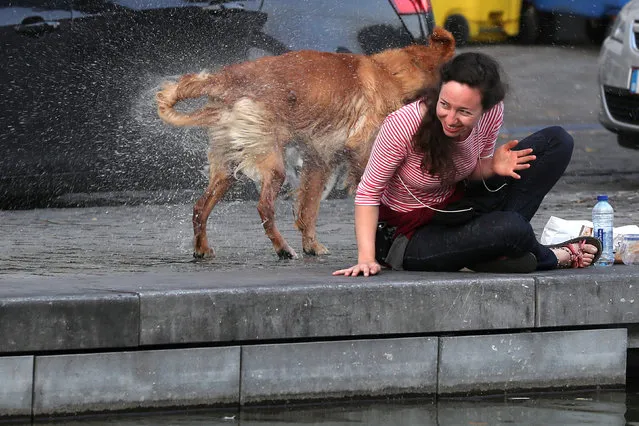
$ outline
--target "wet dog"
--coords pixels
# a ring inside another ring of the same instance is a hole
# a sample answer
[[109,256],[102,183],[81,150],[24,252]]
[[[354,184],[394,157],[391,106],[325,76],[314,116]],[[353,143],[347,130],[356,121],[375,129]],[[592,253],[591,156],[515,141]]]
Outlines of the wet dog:
[[[176,82],[167,82],[156,95],[159,116],[167,123],[177,126],[199,126],[208,128],[210,147],[208,154],[209,166],[209,185],[193,209],[194,257],[215,255],[207,240],[206,223],[213,208],[236,180],[236,173],[240,172],[262,185],[257,208],[266,233],[280,258],[297,258],[296,254],[280,233],[275,223],[274,203],[285,177],[284,149],[287,144],[295,141],[302,152],[303,163],[297,197],[296,226],[301,232],[303,253],[315,255],[326,254],[328,250],[316,239],[316,223],[322,191],[335,166],[345,160],[349,166],[348,185],[353,190],[358,183],[369,156],[373,141],[385,117],[426,87],[436,82],[438,67],[453,56],[455,47],[452,34],[437,27],[430,37],[429,45],[413,45],[369,55],[309,51],[296,51],[228,66],[213,74],[186,74]],[[180,100],[208,96],[208,104],[190,113],[182,113],[173,108]]]

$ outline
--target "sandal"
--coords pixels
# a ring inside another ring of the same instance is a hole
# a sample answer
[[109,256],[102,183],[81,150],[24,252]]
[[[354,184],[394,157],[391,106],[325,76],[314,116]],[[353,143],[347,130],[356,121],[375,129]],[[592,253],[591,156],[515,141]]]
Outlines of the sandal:
[[602,251],[602,245],[599,239],[589,236],[583,236],[570,239],[558,244],[549,245],[545,246],[550,249],[561,249],[569,253],[570,257],[569,262],[561,263],[558,258],[557,268],[563,269],[566,268],[583,268],[583,247],[587,244],[595,246],[597,251],[592,262],[589,266],[594,265],[601,255]]

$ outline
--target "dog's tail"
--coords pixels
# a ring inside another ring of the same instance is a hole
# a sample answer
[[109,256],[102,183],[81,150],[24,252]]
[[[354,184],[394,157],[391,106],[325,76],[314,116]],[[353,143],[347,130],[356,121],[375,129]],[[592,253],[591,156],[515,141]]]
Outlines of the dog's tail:
[[455,50],[455,40],[453,35],[448,31],[441,27],[437,26],[433,30],[429,38],[429,45],[433,48],[440,50],[441,57],[447,59],[452,58]]
[[163,84],[162,89],[156,95],[156,99],[158,106],[158,114],[162,120],[169,124],[177,126],[208,126],[214,124],[217,120],[219,113],[217,109],[211,106],[207,106],[189,113],[183,113],[175,110],[174,107],[179,101],[208,95],[214,84],[214,76],[210,74],[202,73],[198,74],[187,74],[181,77],[178,82],[167,82]]

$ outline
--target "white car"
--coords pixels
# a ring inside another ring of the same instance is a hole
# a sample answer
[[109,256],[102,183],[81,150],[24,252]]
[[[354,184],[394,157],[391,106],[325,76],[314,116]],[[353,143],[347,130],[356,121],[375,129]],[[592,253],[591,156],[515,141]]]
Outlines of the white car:
[[599,57],[599,80],[601,104],[599,115],[599,121],[605,127],[618,135],[618,143],[622,146],[630,148],[639,149],[639,0],[633,0],[626,4],[616,18],[609,35],[602,45]]

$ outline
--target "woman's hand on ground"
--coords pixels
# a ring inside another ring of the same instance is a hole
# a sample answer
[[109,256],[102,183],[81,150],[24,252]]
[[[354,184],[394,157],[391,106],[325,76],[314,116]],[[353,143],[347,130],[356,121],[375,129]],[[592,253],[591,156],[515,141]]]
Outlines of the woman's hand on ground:
[[374,275],[378,274],[381,270],[381,265],[375,261],[369,262],[361,262],[349,268],[335,271],[332,275],[357,276],[361,273],[365,276]]
[[526,169],[530,167],[530,162],[536,159],[536,155],[531,155],[533,150],[530,148],[519,150],[512,150],[520,141],[512,140],[496,149],[493,159],[493,170],[497,175],[514,177],[516,179],[520,179],[520,175],[515,172],[517,171]]

